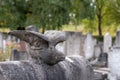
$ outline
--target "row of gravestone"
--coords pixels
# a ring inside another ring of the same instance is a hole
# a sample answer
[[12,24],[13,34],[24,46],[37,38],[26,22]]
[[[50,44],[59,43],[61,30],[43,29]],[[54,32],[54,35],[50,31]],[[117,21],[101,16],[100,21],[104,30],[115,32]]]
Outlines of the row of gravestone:
[[[111,36],[107,34],[106,36],[105,34],[104,46],[104,50],[103,47],[103,43],[101,42],[96,42],[98,41],[94,38],[93,38],[91,34],[89,33],[85,36],[81,34],[83,33],[79,32],[74,32],[68,31],[64,32],[58,31],[46,31],[45,34],[47,36],[51,36],[49,35],[53,36],[53,34],[64,35],[66,36],[66,41],[57,45],[56,46],[57,49],[62,52],[66,54],[64,55],[81,55],[90,60],[91,59],[93,59],[99,57],[100,53],[104,52],[103,51],[107,53],[112,41],[108,38],[111,38]],[[16,54],[16,50],[13,49],[13,54],[14,58],[16,56],[21,56],[20,54]],[[16,58],[12,59],[15,60],[13,59],[18,60],[20,59],[21,60],[19,57],[18,59]],[[23,50],[19,50],[21,51],[21,55],[22,53],[25,49]],[[29,59],[27,58],[23,57],[26,59]],[[22,59],[24,58],[22,57],[21,57]],[[23,44],[25,44],[24,42]]]
[[118,30],[116,34],[115,42],[114,43],[109,50],[108,55],[108,66],[110,70],[111,73],[109,75],[109,79],[112,80],[120,80],[120,62],[119,64],[120,58],[120,30]]
[[[94,39],[90,33],[88,33],[85,37],[84,34],[83,36],[81,32],[72,32],[68,31],[64,32],[58,31],[46,31],[45,33],[46,37],[48,34],[51,35],[54,33],[54,34],[58,34],[58,35],[62,34],[66,35],[66,41],[57,45],[56,48],[67,55],[81,55],[88,59],[95,58],[99,56],[99,54],[103,52],[103,44],[99,42],[97,44],[97,40],[95,38]],[[5,40],[3,37],[5,35],[1,35],[0,33],[0,48],[3,49],[3,48],[5,49],[6,48],[6,44],[9,44],[10,42],[14,42],[14,41],[20,44],[18,45],[20,46],[18,51],[17,52],[20,51],[20,54],[16,54],[16,50],[17,49],[13,49],[12,51],[13,55],[12,60],[22,60],[19,58],[22,58],[23,61],[25,59],[23,58],[28,59],[28,58],[19,57],[18,59],[16,58],[14,58],[14,56],[16,57],[20,56],[24,54],[26,50],[25,47],[25,42],[21,41],[20,40],[15,38],[15,37],[9,35]],[[112,44],[111,36],[108,33],[106,36],[105,34],[104,43],[104,52],[108,53],[108,50],[109,48]]]
[[[49,33],[49,36],[54,34],[58,34],[58,35],[62,34],[66,36],[66,41],[57,45],[56,48],[67,55],[81,55],[88,59],[93,59],[99,57],[100,53],[108,53],[109,49],[109,47],[113,46],[112,45],[112,40],[111,36],[107,33],[104,37],[104,44],[100,42],[96,42],[98,41],[94,38],[92,36],[90,33],[86,33],[88,34],[84,36],[81,32],[74,32],[68,31],[64,32],[60,31],[46,31],[45,33],[46,37]],[[5,38],[7,39],[4,39],[4,36],[6,35],[0,34],[0,49],[5,49],[6,47],[6,45],[7,43],[17,41],[15,42],[19,43],[20,49],[18,51],[15,49],[14,49],[10,52],[12,52],[12,60],[23,60],[28,59],[29,55],[27,53],[26,55],[25,42],[21,41],[20,40],[15,38],[16,37],[10,36],[10,35]],[[31,30],[35,31],[37,30],[36,28],[32,27],[33,28],[32,30],[30,25],[27,30]],[[119,39],[118,41],[119,38],[116,37],[115,45],[117,42],[118,44]]]
[[[90,33],[86,33],[88,34],[85,36],[81,34],[83,33],[79,32],[72,32],[66,31],[68,32],[52,31],[47,31],[44,33],[48,35],[49,34],[56,33],[54,34],[58,33],[58,35],[62,34],[62,33],[66,35],[66,40],[65,42],[58,45],[57,46],[59,49],[61,51],[67,55],[73,55],[73,54],[75,55],[76,54],[84,56],[88,59],[89,59],[94,56],[96,56],[94,57],[98,56],[101,52],[108,53],[109,49],[110,46],[111,48],[112,44],[112,40],[111,36],[107,33],[104,37],[104,44],[99,42],[96,42],[98,41],[94,38],[92,36]],[[20,41],[14,37],[9,35],[9,36],[6,37],[6,40],[3,34],[0,34],[0,49],[2,49],[6,47],[6,44],[10,42],[15,41],[19,43],[20,43],[21,48],[20,51],[25,51],[25,47],[24,45],[25,43],[21,41]],[[116,46],[120,45],[119,37],[120,33],[118,30],[115,43]],[[26,30],[38,31],[38,29],[34,27],[30,26],[26,28],[28,29]]]

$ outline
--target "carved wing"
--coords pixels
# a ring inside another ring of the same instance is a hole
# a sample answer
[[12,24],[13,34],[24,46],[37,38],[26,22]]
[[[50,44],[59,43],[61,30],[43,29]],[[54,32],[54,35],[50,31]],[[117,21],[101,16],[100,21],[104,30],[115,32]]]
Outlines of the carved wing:
[[15,30],[11,32],[9,32],[9,34],[19,38],[20,39],[28,43],[29,43],[30,46],[34,46],[35,48],[39,48],[48,47],[49,46],[49,42],[48,38],[43,35],[43,34],[37,32],[22,30]]

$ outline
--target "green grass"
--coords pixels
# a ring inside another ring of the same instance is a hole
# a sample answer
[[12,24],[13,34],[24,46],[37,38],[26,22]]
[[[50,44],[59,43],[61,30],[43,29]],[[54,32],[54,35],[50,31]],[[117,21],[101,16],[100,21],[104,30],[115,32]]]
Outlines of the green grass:
[[[89,31],[92,35],[97,36],[98,36],[98,32],[97,27],[94,31],[92,28],[90,29],[91,26],[88,27],[90,28],[87,28],[83,25],[78,25],[76,30],[75,25],[69,24],[71,25],[63,25],[62,28],[63,31],[78,31],[83,33],[84,34],[88,33]],[[114,37],[116,34],[116,32],[119,28],[120,30],[120,26],[112,25],[108,26],[106,26],[102,27],[102,33],[104,36],[107,32],[108,33],[112,36]],[[92,31],[92,32],[91,33],[91,31]]]
[[83,31],[84,27],[84,25],[80,25],[76,26],[71,24],[69,25],[63,25],[62,28],[63,31]]

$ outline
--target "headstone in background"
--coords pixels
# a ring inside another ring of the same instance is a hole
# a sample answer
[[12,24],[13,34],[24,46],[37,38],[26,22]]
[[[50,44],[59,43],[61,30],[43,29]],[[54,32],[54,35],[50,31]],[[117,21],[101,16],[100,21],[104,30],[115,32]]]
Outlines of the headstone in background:
[[3,35],[4,34],[0,33],[0,50],[4,49],[3,48]]
[[4,38],[3,43],[3,53],[6,53],[7,46],[7,42]]
[[82,55],[84,54],[80,52],[82,52],[81,48],[82,50],[82,43],[83,45],[82,41],[83,35],[82,37],[82,32],[77,32],[68,31],[64,32],[66,33],[66,38],[64,50],[65,50],[65,54],[68,55]]
[[96,43],[94,39],[90,33],[87,33],[84,45],[84,54],[86,59],[91,59],[94,55],[94,49],[95,43]]
[[14,49],[10,52],[12,53],[11,56],[11,60],[20,60],[19,51],[18,53],[17,49]]
[[120,46],[120,31],[119,29],[116,33],[116,37],[115,41],[114,46]]
[[26,51],[18,51],[17,49],[13,49],[11,53],[12,53],[11,56],[11,60],[17,61],[16,60],[18,61],[19,60],[28,60],[28,54],[27,56]]
[[95,45],[94,50],[94,56],[95,58],[99,58],[99,57],[101,53],[101,49],[99,45],[97,45],[99,44]]
[[108,53],[109,51],[109,49],[112,45],[112,38],[110,34],[108,33],[106,33],[104,37],[104,44],[103,45],[104,49],[103,47],[104,51],[103,49],[104,53]]
[[7,35],[7,41],[10,42],[12,41],[11,36],[12,35]]
[[120,80],[120,47],[112,47],[108,54],[108,66],[110,70],[111,74],[110,72],[109,78],[111,78],[108,80]]

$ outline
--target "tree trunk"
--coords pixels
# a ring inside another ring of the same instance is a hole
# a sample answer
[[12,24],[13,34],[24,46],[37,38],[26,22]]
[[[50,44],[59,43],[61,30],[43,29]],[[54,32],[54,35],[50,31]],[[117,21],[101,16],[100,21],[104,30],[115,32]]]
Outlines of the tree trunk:
[[102,23],[102,13],[101,8],[100,8],[97,15],[98,19],[98,32],[99,36],[102,36],[102,25],[101,27]]
[[101,23],[102,25],[101,19],[103,18],[99,17],[98,20],[98,28],[99,36],[102,36],[102,32]]

